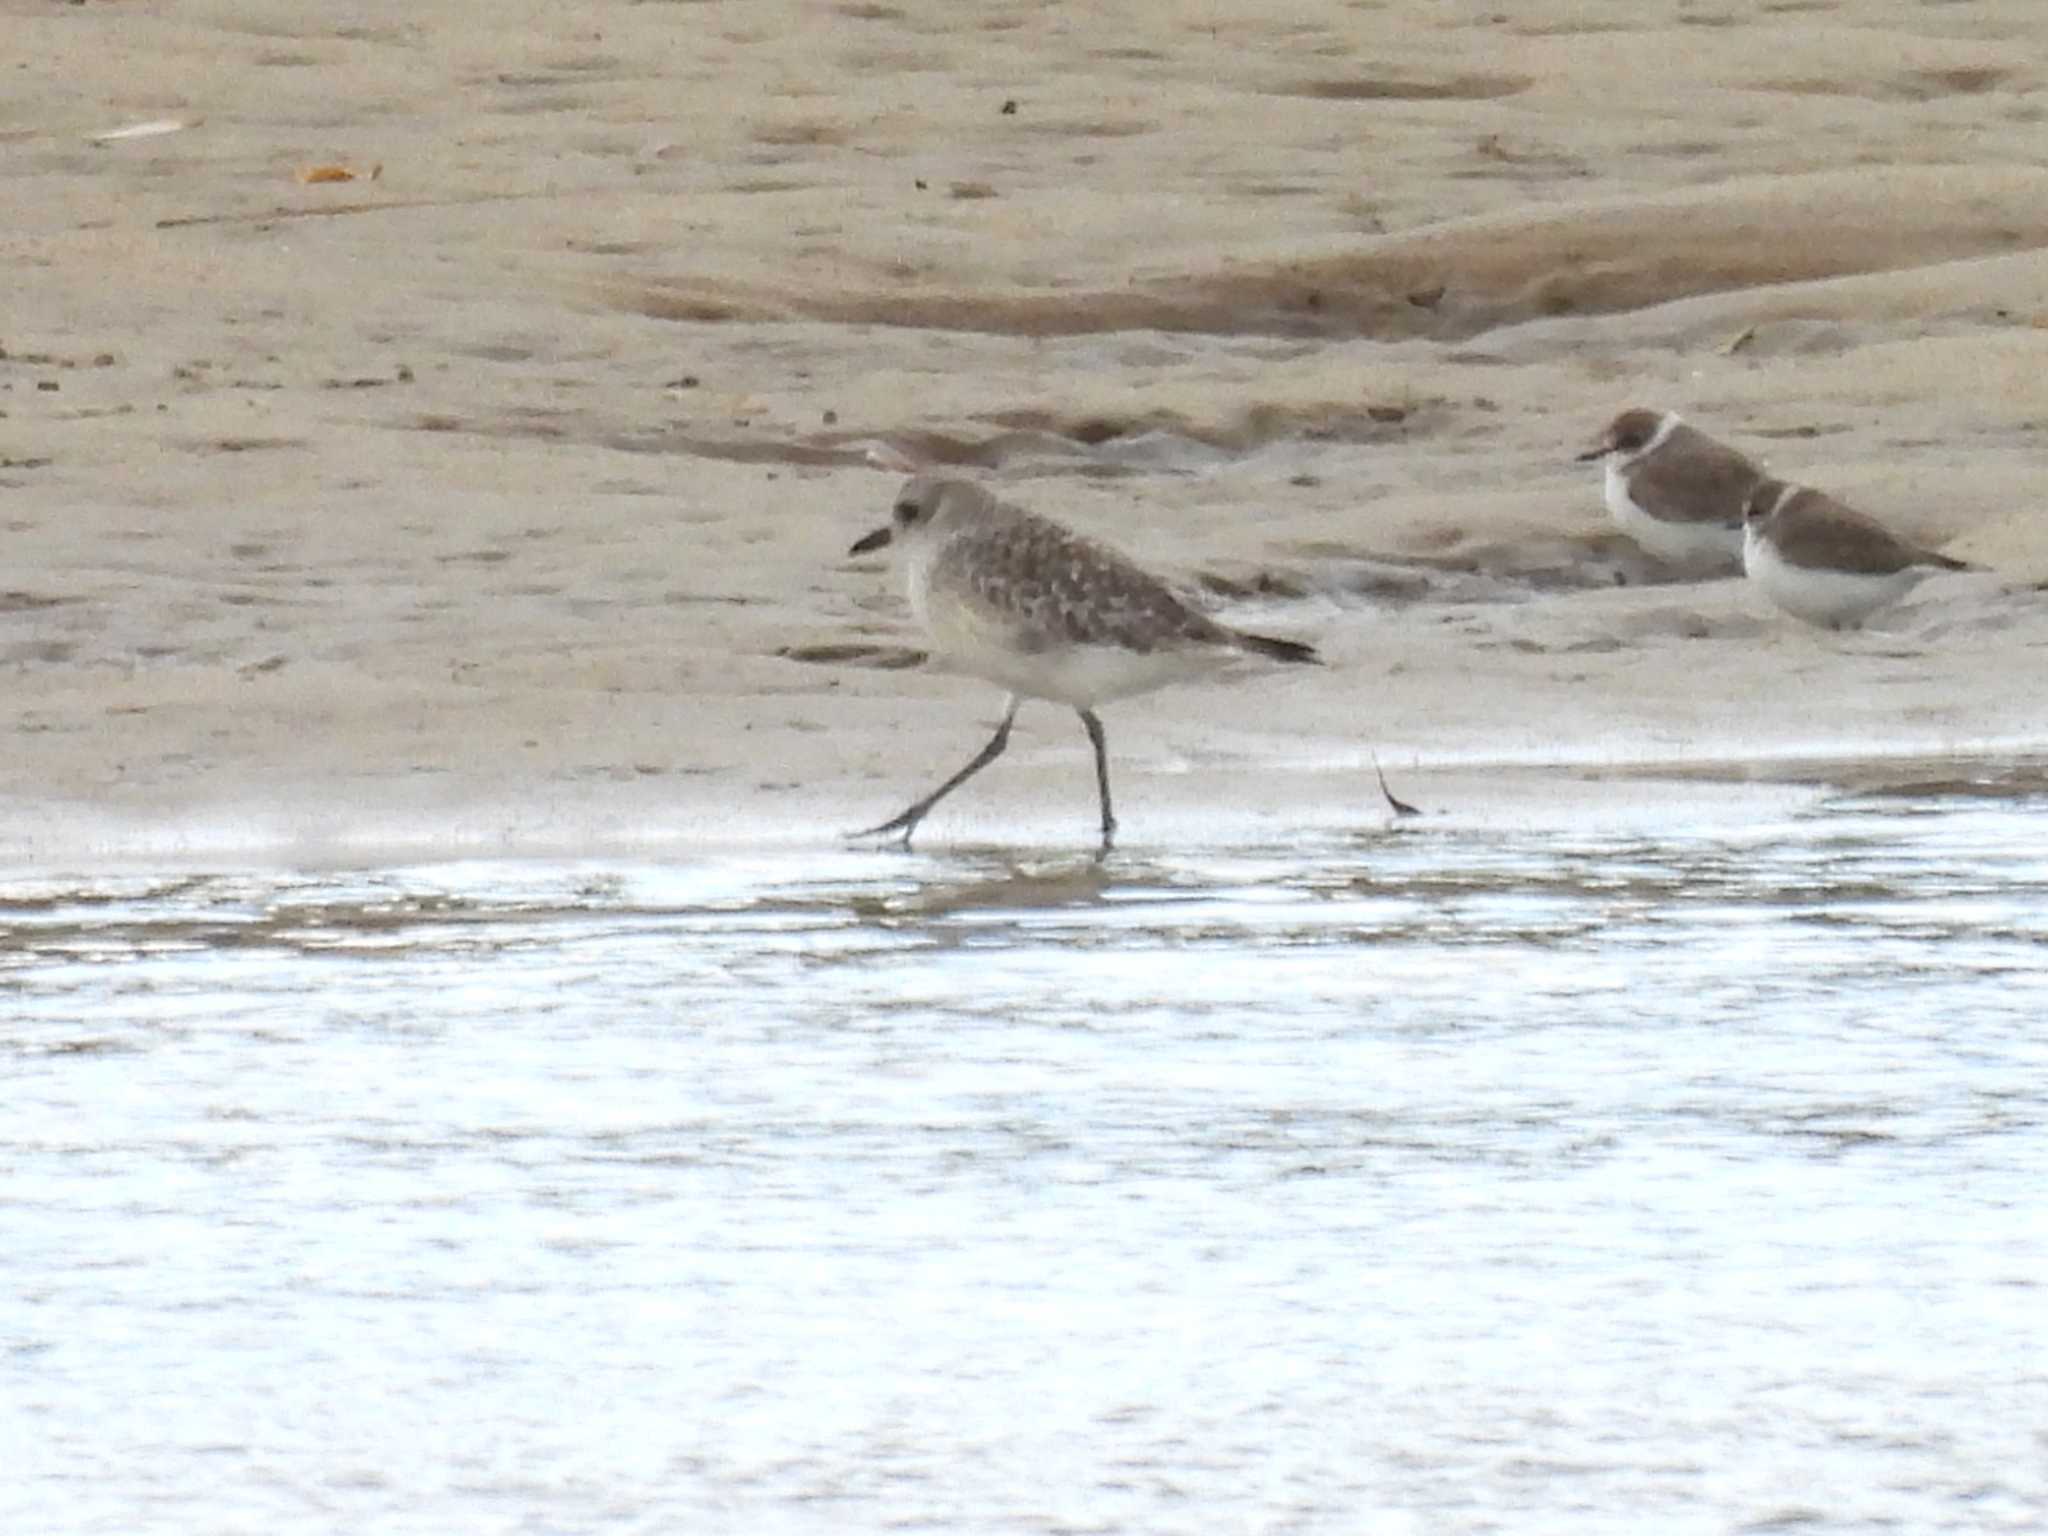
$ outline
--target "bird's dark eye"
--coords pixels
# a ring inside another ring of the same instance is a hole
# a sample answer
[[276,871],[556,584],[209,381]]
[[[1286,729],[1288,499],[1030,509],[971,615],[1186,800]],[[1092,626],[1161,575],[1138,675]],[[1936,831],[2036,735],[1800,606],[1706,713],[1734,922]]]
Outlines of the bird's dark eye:
[[914,501],[906,499],[897,503],[894,508],[894,517],[899,524],[907,526],[915,521],[919,512],[918,504]]

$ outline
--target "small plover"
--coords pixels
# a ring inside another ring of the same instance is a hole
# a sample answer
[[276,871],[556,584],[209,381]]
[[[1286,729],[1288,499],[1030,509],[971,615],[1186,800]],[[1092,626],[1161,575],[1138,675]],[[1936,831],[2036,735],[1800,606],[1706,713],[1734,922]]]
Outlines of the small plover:
[[1919,580],[1936,571],[1970,571],[1968,563],[1909,544],[1872,519],[1817,490],[1766,478],[1751,491],[1745,506],[1745,566],[1748,576],[1779,608],[1810,624],[1833,629],[1853,627],[1879,609],[1902,598]]
[[943,664],[1008,689],[1008,704],[993,737],[961,770],[896,816],[852,836],[900,833],[904,847],[933,806],[1004,752],[1020,703],[1029,698],[1064,704],[1076,710],[1093,747],[1101,813],[1101,853],[1109,852],[1117,823],[1112,810],[1104,731],[1095,706],[1222,670],[1250,655],[1298,665],[1320,662],[1312,646],[1229,628],[1194,609],[1166,583],[1114,550],[961,479],[922,475],[909,479],[894,501],[892,521],[855,542],[849,553],[862,554],[894,543],[899,549],[910,606]]
[[1742,509],[1747,495],[1764,473],[1747,457],[1690,426],[1676,413],[1636,408],[1619,413],[1599,439],[1577,457],[1582,462],[1605,458],[1604,493],[1606,505],[1619,526],[1650,554],[1667,563],[1690,570],[1730,572],[1740,564],[1743,550]]

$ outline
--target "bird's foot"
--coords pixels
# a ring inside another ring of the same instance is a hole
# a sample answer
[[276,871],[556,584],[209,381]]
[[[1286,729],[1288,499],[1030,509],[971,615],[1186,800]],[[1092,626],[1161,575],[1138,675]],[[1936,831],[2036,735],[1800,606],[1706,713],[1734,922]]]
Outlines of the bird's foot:
[[902,813],[878,825],[848,832],[843,835],[849,841],[877,837],[886,837],[900,833],[899,846],[907,852],[911,846],[911,840],[916,828],[923,818],[925,809],[922,805],[910,807]]

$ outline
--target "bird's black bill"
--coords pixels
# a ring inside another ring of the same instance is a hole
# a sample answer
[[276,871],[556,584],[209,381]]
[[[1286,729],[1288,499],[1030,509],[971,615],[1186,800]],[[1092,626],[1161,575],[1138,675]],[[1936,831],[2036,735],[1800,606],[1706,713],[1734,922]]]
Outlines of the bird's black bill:
[[890,543],[893,535],[893,530],[889,525],[884,525],[863,536],[850,547],[849,554],[853,555],[864,554],[883,547]]
[[1612,450],[1604,445],[1597,445],[1580,453],[1575,456],[1575,462],[1585,462],[1595,460],[1603,457]]

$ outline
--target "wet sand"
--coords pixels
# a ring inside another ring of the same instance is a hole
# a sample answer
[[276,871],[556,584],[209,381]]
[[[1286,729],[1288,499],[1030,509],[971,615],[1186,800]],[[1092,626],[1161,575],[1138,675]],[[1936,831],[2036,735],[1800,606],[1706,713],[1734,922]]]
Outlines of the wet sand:
[[[1970,775],[2041,746],[2048,540],[2037,496],[2048,369],[2048,172],[2038,167],[2046,20],[2032,2],[1846,5],[1376,5],[1306,21],[1279,7],[1107,7],[504,6],[486,30],[453,5],[358,6],[349,25],[232,0],[176,12],[51,5],[9,16],[22,61],[0,119],[12,190],[0,382],[1,632],[10,721],[0,740],[0,853],[23,862],[216,845],[520,850],[823,837],[890,813],[974,749],[1001,707],[995,689],[930,670],[884,565],[844,551],[885,509],[902,461],[954,465],[1190,580],[1241,619],[1319,643],[1329,670],[1135,700],[1107,714],[1127,843],[1168,835],[1209,808],[1225,823],[1379,816],[1374,753],[1408,796],[1463,806],[1648,766],[1686,795],[1709,764],[1800,780],[1817,760],[1954,759]],[[1624,404],[1658,405],[1986,571],[1932,581],[1867,634],[1825,637],[1772,612],[1739,581],[1672,583],[1611,527],[1578,448]],[[1011,756],[924,837],[1085,836],[1093,819],[1085,741],[1069,714],[1027,707]],[[157,119],[180,131],[95,143],[94,134]],[[377,177],[301,182],[324,163]]]

